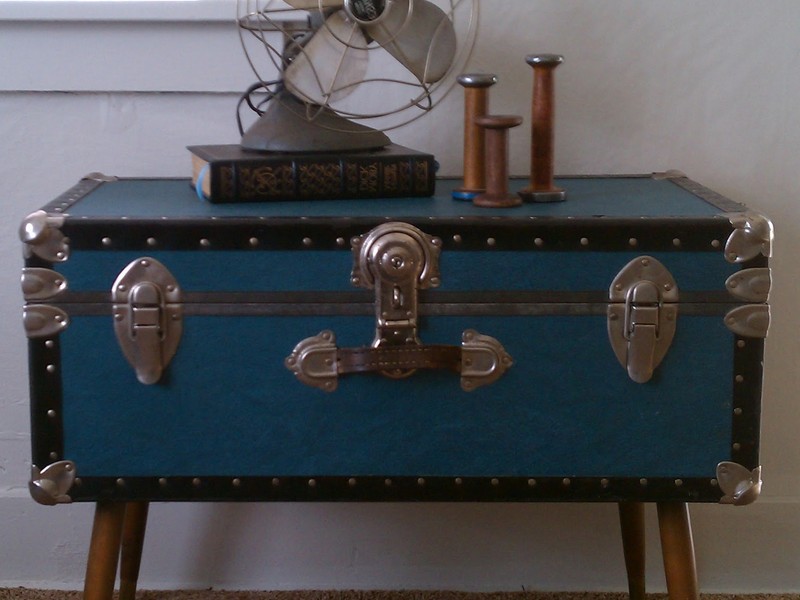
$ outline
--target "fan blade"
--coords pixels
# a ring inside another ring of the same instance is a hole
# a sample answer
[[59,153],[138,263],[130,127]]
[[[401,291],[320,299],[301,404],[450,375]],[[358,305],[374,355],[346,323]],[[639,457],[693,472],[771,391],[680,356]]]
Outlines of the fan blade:
[[315,104],[326,105],[345,97],[355,90],[355,84],[364,80],[368,63],[367,42],[361,29],[356,25],[347,21],[343,11],[338,11],[329,17],[284,72],[284,84],[291,93],[304,100]]
[[340,8],[344,5],[344,0],[283,0],[289,5],[296,9],[311,10],[323,8],[337,7]]
[[384,48],[419,79],[422,83],[432,83],[440,80],[446,73],[453,61],[457,49],[455,30],[451,20],[444,11],[434,4],[426,0],[395,0],[386,6],[385,13],[373,23],[359,19],[367,34]]

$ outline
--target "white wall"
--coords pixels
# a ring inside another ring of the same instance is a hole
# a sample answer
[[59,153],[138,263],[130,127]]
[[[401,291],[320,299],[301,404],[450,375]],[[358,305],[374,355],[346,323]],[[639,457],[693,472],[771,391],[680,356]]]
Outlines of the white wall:
[[[680,169],[716,191],[762,210],[775,220],[773,323],[768,343],[764,397],[762,460],[765,483],[762,499],[752,507],[692,506],[701,586],[705,592],[800,591],[800,412],[797,407],[800,251],[800,4],[794,0],[663,0],[655,3],[638,0],[483,0],[480,41],[470,69],[496,72],[501,79],[492,96],[493,111],[528,114],[531,72],[522,58],[530,52],[562,52],[567,60],[558,72],[557,172],[565,173],[628,173]],[[16,231],[20,219],[93,170],[124,176],[188,175],[186,144],[236,142],[233,110],[237,94],[249,81],[232,27],[213,10],[196,22],[40,22],[0,20],[0,270],[0,586],[81,587],[92,507],[81,505],[42,508],[27,497],[29,448],[25,341],[20,321],[20,247]],[[595,589],[624,590],[624,575],[614,505],[154,505],[140,581],[144,587],[319,588]],[[435,152],[446,174],[460,171],[461,93],[455,93],[432,116],[394,134],[395,141]],[[654,510],[648,509],[648,572],[653,590],[663,589]],[[514,172],[524,173],[529,158],[523,129],[512,140]],[[173,31],[188,51],[173,52],[162,40]]]

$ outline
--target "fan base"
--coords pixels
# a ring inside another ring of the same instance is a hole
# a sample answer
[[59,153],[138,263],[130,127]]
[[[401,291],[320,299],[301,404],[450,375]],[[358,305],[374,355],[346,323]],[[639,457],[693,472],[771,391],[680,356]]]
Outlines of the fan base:
[[385,147],[392,142],[383,132],[351,121],[338,115],[326,108],[302,103],[286,92],[281,92],[270,102],[268,107],[259,119],[246,131],[241,140],[242,148],[253,151],[284,153],[329,152],[369,150]]

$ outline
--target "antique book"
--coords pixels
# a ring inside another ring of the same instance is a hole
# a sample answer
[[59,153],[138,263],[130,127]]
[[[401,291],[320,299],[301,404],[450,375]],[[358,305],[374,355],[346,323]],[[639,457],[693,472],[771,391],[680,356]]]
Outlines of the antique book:
[[215,203],[286,200],[337,199],[345,198],[362,199],[402,197],[424,197],[433,195],[435,188],[435,163],[432,155],[394,144],[382,149],[363,152],[302,154],[265,153],[243,150],[238,144],[224,145],[204,145],[188,147],[192,157],[192,183],[201,197]]

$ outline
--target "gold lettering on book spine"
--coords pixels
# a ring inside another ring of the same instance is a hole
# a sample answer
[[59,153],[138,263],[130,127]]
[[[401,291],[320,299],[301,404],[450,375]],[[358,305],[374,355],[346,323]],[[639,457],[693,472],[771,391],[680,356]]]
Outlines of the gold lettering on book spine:
[[298,165],[299,183],[299,192],[300,196],[310,198],[318,196],[322,196],[326,197],[337,196],[341,195],[341,190],[342,174],[340,162],[332,162],[330,163],[311,163]]
[[359,192],[364,193],[377,193],[379,190],[379,173],[380,166],[377,162],[361,164],[359,168],[360,172],[359,183]]
[[415,191],[421,192],[427,190],[430,175],[428,162],[423,160],[424,161],[415,161],[414,168],[415,166]]
[[292,195],[294,188],[293,173],[290,165],[279,166],[239,167],[239,198],[243,200],[251,200],[277,198]]

